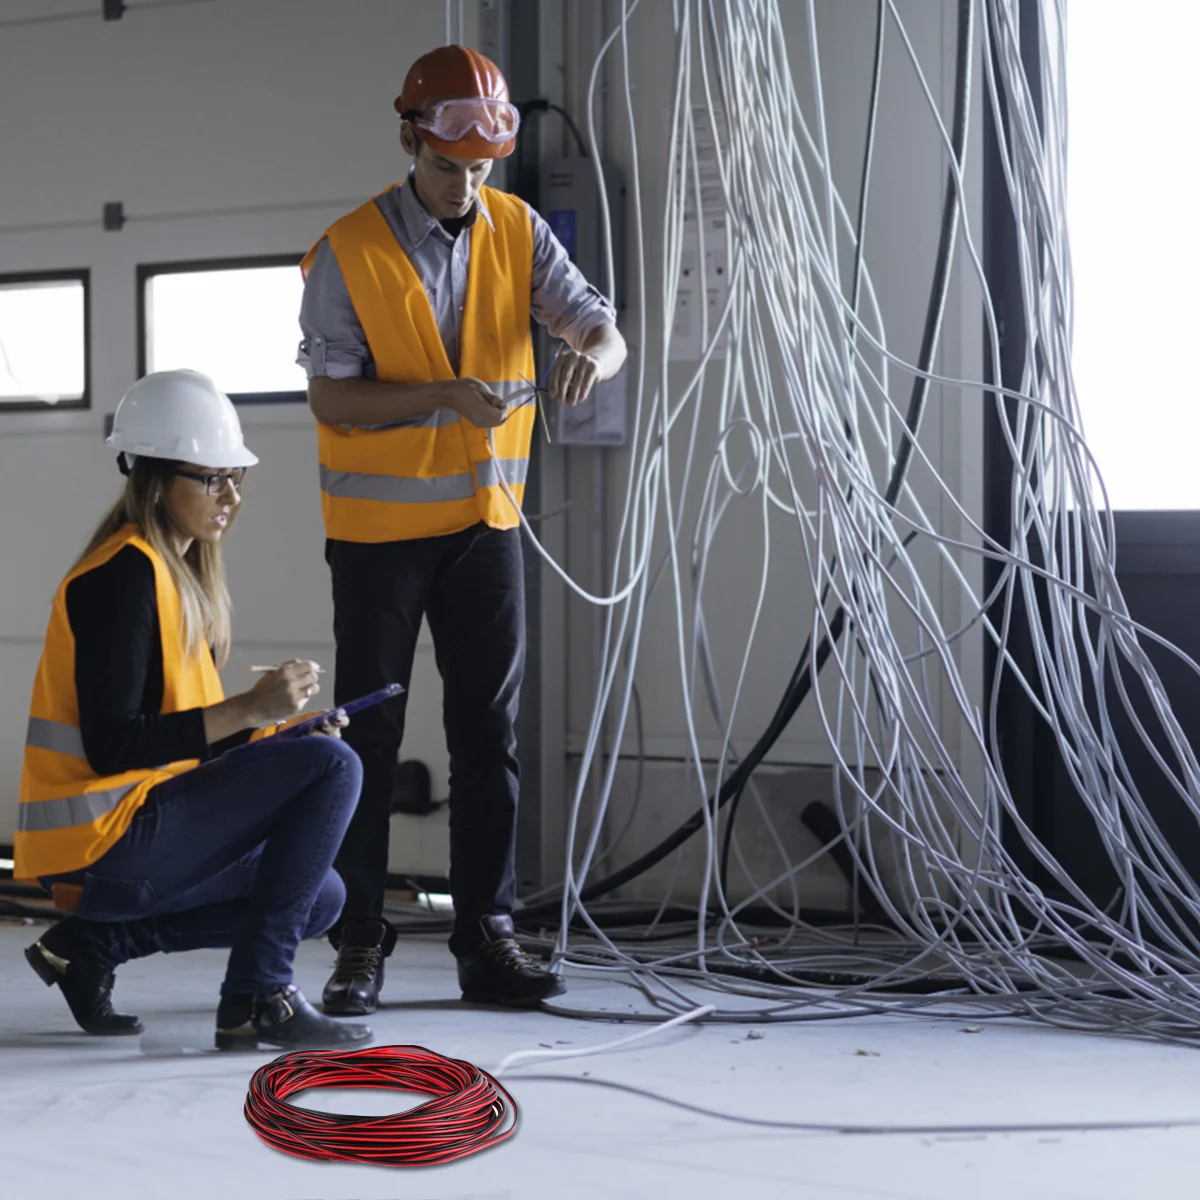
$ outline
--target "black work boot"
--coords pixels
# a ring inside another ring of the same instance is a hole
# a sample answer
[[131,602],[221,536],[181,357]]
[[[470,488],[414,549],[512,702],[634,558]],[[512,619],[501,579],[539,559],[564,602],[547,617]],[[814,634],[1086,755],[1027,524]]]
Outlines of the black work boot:
[[338,934],[338,954],[335,969],[323,991],[323,1009],[326,1014],[342,1016],[364,1016],[376,1011],[384,978],[384,961],[394,948],[397,933],[382,918],[344,924]]
[[498,1004],[510,1007],[533,1007],[543,1000],[564,993],[566,987],[555,974],[538,966],[519,946],[515,938],[513,918],[506,914],[491,914],[479,918],[484,939],[475,951],[458,958],[458,976],[463,1000],[474,1003]]
[[373,1034],[368,1026],[335,1021],[317,1012],[293,984],[268,995],[233,995],[222,997],[218,1010],[215,1043],[217,1050],[253,1050],[264,1044],[288,1049],[346,1048],[371,1041]]
[[144,1027],[137,1016],[117,1013],[112,1008],[111,995],[116,973],[99,963],[72,935],[63,922],[48,931],[37,943],[25,949],[25,957],[40,978],[49,986],[58,985],[76,1022],[86,1033],[102,1036],[134,1035],[143,1032]]

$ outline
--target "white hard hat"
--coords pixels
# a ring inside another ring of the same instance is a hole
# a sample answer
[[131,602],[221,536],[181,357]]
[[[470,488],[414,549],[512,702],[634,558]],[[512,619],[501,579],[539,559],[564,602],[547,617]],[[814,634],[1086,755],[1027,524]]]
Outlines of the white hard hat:
[[245,446],[236,407],[208,376],[194,370],[180,369],[151,373],[136,382],[123,397],[116,410],[107,444],[128,455],[166,459],[223,469],[253,466],[259,460]]

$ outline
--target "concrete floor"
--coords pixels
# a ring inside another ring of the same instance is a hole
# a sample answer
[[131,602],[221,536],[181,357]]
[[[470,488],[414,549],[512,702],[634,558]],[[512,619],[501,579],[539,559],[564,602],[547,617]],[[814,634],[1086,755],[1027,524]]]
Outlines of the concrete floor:
[[[273,1151],[258,1140],[241,1113],[252,1070],[275,1055],[223,1056],[211,1049],[212,1021],[224,955],[208,951],[129,964],[118,974],[117,1007],[140,1013],[147,1027],[140,1039],[97,1039],[78,1033],[59,994],[44,987],[20,957],[39,929],[0,922],[0,1185],[2,1196],[76,1196],[101,1200],[587,1200],[652,1197],[867,1200],[1196,1196],[1200,1128],[1159,1128],[1129,1132],[1041,1133],[975,1136],[854,1136],[785,1132],[723,1122],[601,1087],[520,1080],[523,1073],[593,1074],[733,1113],[801,1121],[871,1123],[967,1123],[1200,1118],[1200,1053],[1006,1023],[967,1034],[964,1023],[881,1017],[767,1028],[761,1041],[748,1039],[742,1026],[683,1028],[618,1053],[515,1070],[506,1080],[521,1108],[521,1128],[512,1140],[487,1154],[436,1169],[404,1170],[307,1163]],[[517,1050],[610,1042],[641,1027],[555,1015],[468,1009],[459,1004],[449,957],[438,941],[410,939],[396,949],[382,1010],[373,1019],[377,1044],[417,1044],[490,1068]],[[617,1014],[644,1006],[639,993],[581,976],[560,1003]],[[312,1107],[381,1114],[404,1106],[386,1093],[319,1092],[304,1099]],[[316,1000],[332,960],[327,946],[315,941],[301,947],[296,982]]]

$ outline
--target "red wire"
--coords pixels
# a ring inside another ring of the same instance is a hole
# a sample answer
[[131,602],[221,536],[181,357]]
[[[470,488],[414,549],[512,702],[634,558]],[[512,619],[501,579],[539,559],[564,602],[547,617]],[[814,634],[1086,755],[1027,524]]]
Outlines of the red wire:
[[[251,1079],[244,1111],[248,1122],[268,1145],[297,1157],[321,1161],[363,1162],[386,1166],[429,1166],[448,1162],[495,1146],[515,1134],[519,1112],[511,1096],[492,1076],[467,1062],[450,1058],[418,1046],[385,1046],[353,1051],[298,1051],[285,1054],[257,1070]],[[364,1117],[310,1110],[287,1103],[287,1097],[310,1088],[390,1088],[429,1095],[431,1099],[408,1111],[380,1117]]]

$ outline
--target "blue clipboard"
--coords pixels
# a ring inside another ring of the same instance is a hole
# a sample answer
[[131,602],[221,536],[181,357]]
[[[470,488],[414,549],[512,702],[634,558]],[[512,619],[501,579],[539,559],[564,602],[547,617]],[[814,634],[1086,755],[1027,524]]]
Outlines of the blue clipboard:
[[291,739],[306,736],[314,732],[340,714],[348,717],[358,712],[400,695],[405,691],[404,686],[392,682],[381,689],[337,707],[320,712],[301,722],[297,723],[259,740],[256,744],[260,745],[271,741]]

